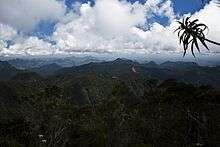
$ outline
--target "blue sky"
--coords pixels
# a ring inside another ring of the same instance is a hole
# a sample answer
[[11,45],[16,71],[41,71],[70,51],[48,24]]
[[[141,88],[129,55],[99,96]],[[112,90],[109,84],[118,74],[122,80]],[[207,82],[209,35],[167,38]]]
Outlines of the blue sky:
[[[6,56],[21,55],[38,55],[65,54],[63,55],[91,53],[101,54],[105,53],[118,55],[125,54],[165,54],[169,56],[180,54],[181,57],[182,51],[181,47],[178,43],[177,35],[172,32],[178,27],[176,20],[181,20],[186,14],[192,16],[192,19],[198,18],[201,22],[205,22],[211,30],[208,37],[219,42],[220,27],[217,25],[216,21],[219,16],[220,10],[212,0],[209,4],[207,0],[204,4],[199,0],[127,0],[38,0],[21,0],[12,2],[4,0],[0,2],[0,55]],[[215,46],[213,46],[213,52],[217,53],[219,52]]]
[[[173,0],[173,6],[175,14],[178,15],[182,16],[183,14],[192,13],[193,13],[200,10],[200,9],[204,7],[205,3],[203,3],[199,0]],[[35,35],[41,38],[45,38],[45,36],[49,36],[53,33],[55,24],[56,24],[55,22],[45,21],[41,21],[31,34],[34,35]],[[83,3],[87,3],[90,2],[93,6],[95,2],[95,0],[65,0],[65,5],[66,5],[68,9],[72,9],[72,6],[77,2]],[[168,25],[168,19],[165,17],[157,16],[155,15],[149,22],[153,23],[154,21],[159,22],[164,25]],[[145,0],[127,0],[132,3],[133,3],[137,1],[144,4],[147,1]],[[206,2],[207,4],[207,1]]]
[[[202,2],[199,0],[173,0],[175,12],[178,13],[182,14],[192,12],[194,12],[200,9],[204,6],[204,3],[200,3]],[[94,4],[94,1],[96,0],[65,0],[65,4],[69,7],[71,7],[76,1],[78,2],[85,3],[89,1],[90,2]],[[140,3],[144,3],[147,1],[145,0],[128,0],[128,1],[133,3],[134,2],[139,1]],[[207,4],[208,0],[206,2]]]
[[[208,0],[205,1],[205,3],[201,3],[201,1],[199,0],[173,0],[174,5],[174,9],[176,13],[183,14],[187,13],[192,12],[192,13],[199,10],[200,9],[204,6],[204,4],[208,2]],[[65,0],[65,4],[69,7],[70,7],[76,2],[87,3],[88,1],[94,4],[95,0]],[[137,1],[141,3],[145,3],[147,1],[145,0],[126,0],[133,3]]]

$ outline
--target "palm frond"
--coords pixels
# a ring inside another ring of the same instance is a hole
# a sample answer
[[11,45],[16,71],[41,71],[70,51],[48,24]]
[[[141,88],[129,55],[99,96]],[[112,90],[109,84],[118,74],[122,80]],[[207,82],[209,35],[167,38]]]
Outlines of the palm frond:
[[220,45],[220,43],[207,39],[205,33],[208,29],[208,28],[205,24],[201,23],[197,23],[200,21],[197,19],[190,21],[190,17],[187,17],[183,19],[181,23],[181,21],[177,21],[179,24],[180,26],[173,32],[178,32],[179,42],[183,47],[184,51],[183,56],[185,56],[188,49],[191,44],[191,53],[195,58],[194,47],[196,47],[197,51],[200,52],[200,48],[198,42],[199,40],[203,46],[208,50],[209,50],[208,46],[207,46],[206,42],[212,43],[218,45]]

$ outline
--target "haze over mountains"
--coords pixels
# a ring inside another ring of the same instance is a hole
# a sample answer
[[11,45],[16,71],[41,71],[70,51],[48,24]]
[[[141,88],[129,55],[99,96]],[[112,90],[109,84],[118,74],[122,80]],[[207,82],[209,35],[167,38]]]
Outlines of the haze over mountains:
[[81,57],[77,57],[71,56],[73,57],[57,58],[32,58],[34,59],[28,58],[23,58],[25,59],[20,58],[10,59],[6,59],[9,63],[19,69],[23,69],[36,68],[46,65],[53,64],[55,63],[56,64],[63,67],[69,67],[76,66],[92,62],[99,62],[103,61],[91,56]]
[[80,75],[80,76],[93,74],[106,76],[111,77],[122,77],[126,75],[129,77],[134,77],[132,76],[141,77],[156,78],[161,80],[172,79],[176,79],[181,81],[188,82],[196,84],[206,84],[211,85],[215,87],[220,87],[220,66],[211,67],[205,66],[200,66],[194,62],[183,62],[179,61],[175,62],[168,61],[158,64],[152,61],[148,62],[141,63],[123,58],[119,58],[115,60],[111,61],[105,61],[99,60],[93,57],[89,57],[85,58],[75,58],[53,59],[14,59],[0,62],[0,71],[1,69],[0,79],[5,80],[11,79],[18,74],[31,72],[36,73],[45,78],[51,77],[73,75]]

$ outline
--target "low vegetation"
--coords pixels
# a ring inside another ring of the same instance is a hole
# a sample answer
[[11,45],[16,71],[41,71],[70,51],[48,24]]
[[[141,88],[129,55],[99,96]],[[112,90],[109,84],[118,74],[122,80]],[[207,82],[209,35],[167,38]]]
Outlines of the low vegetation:
[[[71,147],[75,146],[84,147],[130,147],[194,147],[198,146],[211,147],[216,147],[220,146],[220,89],[211,86],[197,85],[178,81],[173,79],[161,80],[155,77],[148,77],[146,72],[141,73],[138,67],[136,74],[130,69],[130,64],[137,66],[135,62],[116,60],[116,61],[104,63],[94,63],[66,70],[66,73],[58,73],[52,76],[44,78],[34,73],[20,73],[8,80],[0,81],[0,146],[5,147]],[[111,64],[113,69],[109,70]],[[193,67],[197,65],[189,64]],[[121,66],[124,67],[120,72]],[[87,68],[87,72],[83,71]],[[190,67],[183,67],[188,69]]]

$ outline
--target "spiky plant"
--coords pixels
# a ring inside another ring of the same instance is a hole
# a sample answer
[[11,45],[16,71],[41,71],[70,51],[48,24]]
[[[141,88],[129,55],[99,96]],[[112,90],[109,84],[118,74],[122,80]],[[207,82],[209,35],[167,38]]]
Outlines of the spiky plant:
[[191,48],[192,55],[195,57],[194,50],[194,48],[195,46],[200,53],[200,48],[198,43],[198,39],[206,49],[209,50],[208,46],[207,46],[206,42],[212,43],[218,45],[220,45],[220,43],[207,39],[204,33],[208,28],[205,24],[201,23],[198,23],[199,20],[197,19],[190,21],[190,17],[187,17],[185,20],[184,18],[182,22],[178,21],[177,22],[181,25],[173,32],[178,32],[178,35],[180,43],[181,44],[183,45],[184,52],[183,56],[185,56],[188,49]]

